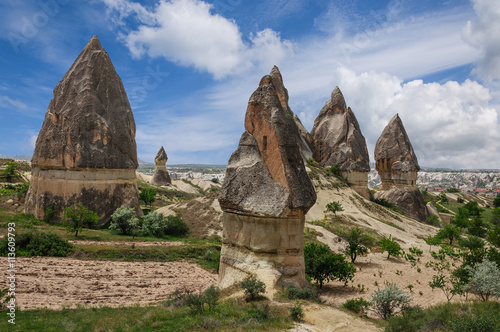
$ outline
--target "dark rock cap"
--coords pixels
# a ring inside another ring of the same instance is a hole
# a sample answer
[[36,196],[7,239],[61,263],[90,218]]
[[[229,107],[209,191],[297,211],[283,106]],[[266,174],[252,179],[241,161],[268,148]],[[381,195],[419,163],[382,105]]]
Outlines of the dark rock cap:
[[223,210],[253,215],[284,216],[305,214],[315,202],[316,194],[313,186],[305,170],[298,143],[299,133],[288,105],[288,95],[277,67],[274,67],[270,74],[263,77],[257,89],[250,98],[245,119],[245,131],[242,136],[237,150],[233,154],[229,161],[225,180],[219,196],[219,201]]
[[123,85],[107,53],[101,45],[97,36],[93,36],[63,78],[54,89],[54,96],[48,107],[43,125],[38,137],[32,161],[32,167],[73,169],[84,168],[133,169],[138,167],[135,137],[136,130],[132,111]]
[[165,164],[168,160],[168,158],[163,146],[161,146],[161,147],[157,154],[155,158],[155,163],[158,164]]
[[365,139],[361,132],[358,122],[352,110],[346,107],[345,99],[337,85],[331,95],[331,99],[326,102],[315,121],[311,134],[313,140],[314,150],[314,159],[323,166],[331,166],[338,164],[343,171],[350,171],[369,172],[369,157]]
[[390,172],[394,171],[409,172],[418,172],[420,169],[417,158],[415,154],[408,136],[401,120],[398,114],[396,114],[385,128],[383,131],[376,144],[375,149],[376,170],[379,172]]

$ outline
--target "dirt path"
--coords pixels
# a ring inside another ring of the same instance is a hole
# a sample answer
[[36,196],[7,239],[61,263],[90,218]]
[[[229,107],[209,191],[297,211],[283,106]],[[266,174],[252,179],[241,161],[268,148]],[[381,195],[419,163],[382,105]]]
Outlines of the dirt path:
[[[78,304],[94,306],[99,305],[113,306],[150,303],[166,299],[167,295],[179,288],[184,286],[191,290],[197,291],[217,282],[217,275],[209,272],[195,264],[187,262],[128,262],[106,261],[89,261],[66,258],[36,257],[34,258],[17,258],[16,289],[16,302],[21,310],[44,308],[59,309],[63,306],[74,307]],[[1,258],[0,265],[1,271],[7,271],[7,258]],[[2,288],[7,287],[7,280],[4,276],[4,284]]]
[[365,332],[380,331],[383,330],[368,321],[355,316],[338,309],[327,306],[312,304],[303,307],[305,314],[304,322],[296,324],[294,328],[290,331],[295,332],[331,332],[335,331],[344,332],[354,332],[361,331]]

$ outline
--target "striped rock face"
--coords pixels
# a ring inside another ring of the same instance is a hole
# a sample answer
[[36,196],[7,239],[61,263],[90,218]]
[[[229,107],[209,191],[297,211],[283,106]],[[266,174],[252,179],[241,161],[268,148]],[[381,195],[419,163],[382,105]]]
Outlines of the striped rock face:
[[135,124],[131,108],[123,85],[113,66],[109,57],[96,36],[93,36],[64,77],[54,89],[54,96],[48,107],[43,125],[38,137],[32,161],[32,178],[25,205],[25,211],[34,215],[38,218],[43,218],[47,207],[61,212],[65,207],[80,203],[97,213],[101,218],[101,224],[107,221],[115,209],[123,205],[135,208],[140,215],[135,171],[138,167],[135,137]]
[[315,120],[311,134],[313,141],[314,149],[313,154],[314,158],[321,166],[330,167],[335,165],[339,166],[343,176],[354,190],[364,197],[370,199],[371,195],[368,189],[369,157],[365,139],[361,132],[358,122],[352,110],[347,107],[342,93],[337,86],[332,92],[331,97],[326,103]]
[[300,135],[288,105],[288,95],[276,66],[270,74],[263,77],[257,89],[250,98],[245,119],[245,131],[242,136],[237,149],[230,158],[225,180],[219,195],[219,202],[223,211],[223,240],[219,278],[219,286],[226,287],[241,280],[249,274],[254,274],[267,285],[267,289],[271,290],[284,282],[290,282],[300,287],[305,283],[305,273],[303,253],[303,232],[305,215],[316,199],[315,191],[305,169],[299,146]]

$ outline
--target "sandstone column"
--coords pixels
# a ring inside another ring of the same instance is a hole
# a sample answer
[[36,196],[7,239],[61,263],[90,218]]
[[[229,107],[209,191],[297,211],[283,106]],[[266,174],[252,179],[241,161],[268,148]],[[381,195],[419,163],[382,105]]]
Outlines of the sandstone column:
[[165,165],[168,160],[168,158],[163,146],[162,146],[158,152],[155,158],[155,167],[152,179],[151,178],[151,183],[155,185],[168,185],[172,183],[172,181],[167,170]]
[[115,209],[123,205],[135,208],[138,214],[143,214],[139,208],[137,186],[135,172],[138,166],[135,136],[136,129],[133,114],[124,87],[108,55],[94,35],[54,90],[54,96],[49,105],[42,128],[39,133],[32,161],[32,178],[26,200],[25,211],[34,215],[38,218],[43,218],[46,208],[52,208],[60,213],[66,207],[79,203],[99,214],[101,225],[107,221]]
[[249,274],[253,274],[266,283],[268,289],[273,289],[282,282],[289,282],[301,287],[305,284],[305,271],[303,253],[303,234],[305,215],[316,199],[316,194],[305,169],[298,145],[299,133],[288,105],[288,96],[278,69],[274,67],[270,74],[263,77],[257,89],[250,98],[245,119],[245,131],[240,140],[238,148],[232,155],[229,161],[225,180],[219,195],[219,201],[223,212],[223,239],[219,277],[219,286],[226,287],[241,280]]
[[321,166],[328,167],[339,165],[342,174],[353,189],[363,197],[370,199],[371,195],[368,189],[369,157],[365,139],[361,132],[358,122],[352,110],[346,106],[346,103],[340,90],[337,86],[333,91],[330,98],[320,112],[315,121],[311,134],[314,146],[314,158]]
[[417,158],[411,144],[400,117],[396,114],[385,128],[378,140],[375,147],[375,152],[376,168],[381,178],[382,183],[381,190],[374,195],[378,199],[385,199],[389,202],[405,212],[411,217],[424,222],[429,215],[424,199],[416,186],[417,174],[420,169]]

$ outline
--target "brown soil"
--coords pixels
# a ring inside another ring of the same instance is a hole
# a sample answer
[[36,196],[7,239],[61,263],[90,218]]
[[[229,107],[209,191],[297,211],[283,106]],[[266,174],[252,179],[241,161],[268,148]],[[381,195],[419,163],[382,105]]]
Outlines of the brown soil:
[[[17,258],[16,289],[16,302],[19,309],[24,310],[43,308],[59,309],[63,307],[74,307],[78,304],[93,306],[103,305],[112,306],[143,304],[165,300],[170,293],[182,287],[195,291],[201,290],[212,284],[217,284],[217,275],[207,271],[195,264],[187,262],[128,262],[106,261],[91,261],[63,258],[37,257],[33,258]],[[1,271],[7,271],[7,259],[1,259],[0,264]],[[4,287],[7,287],[7,280],[4,276]]]

